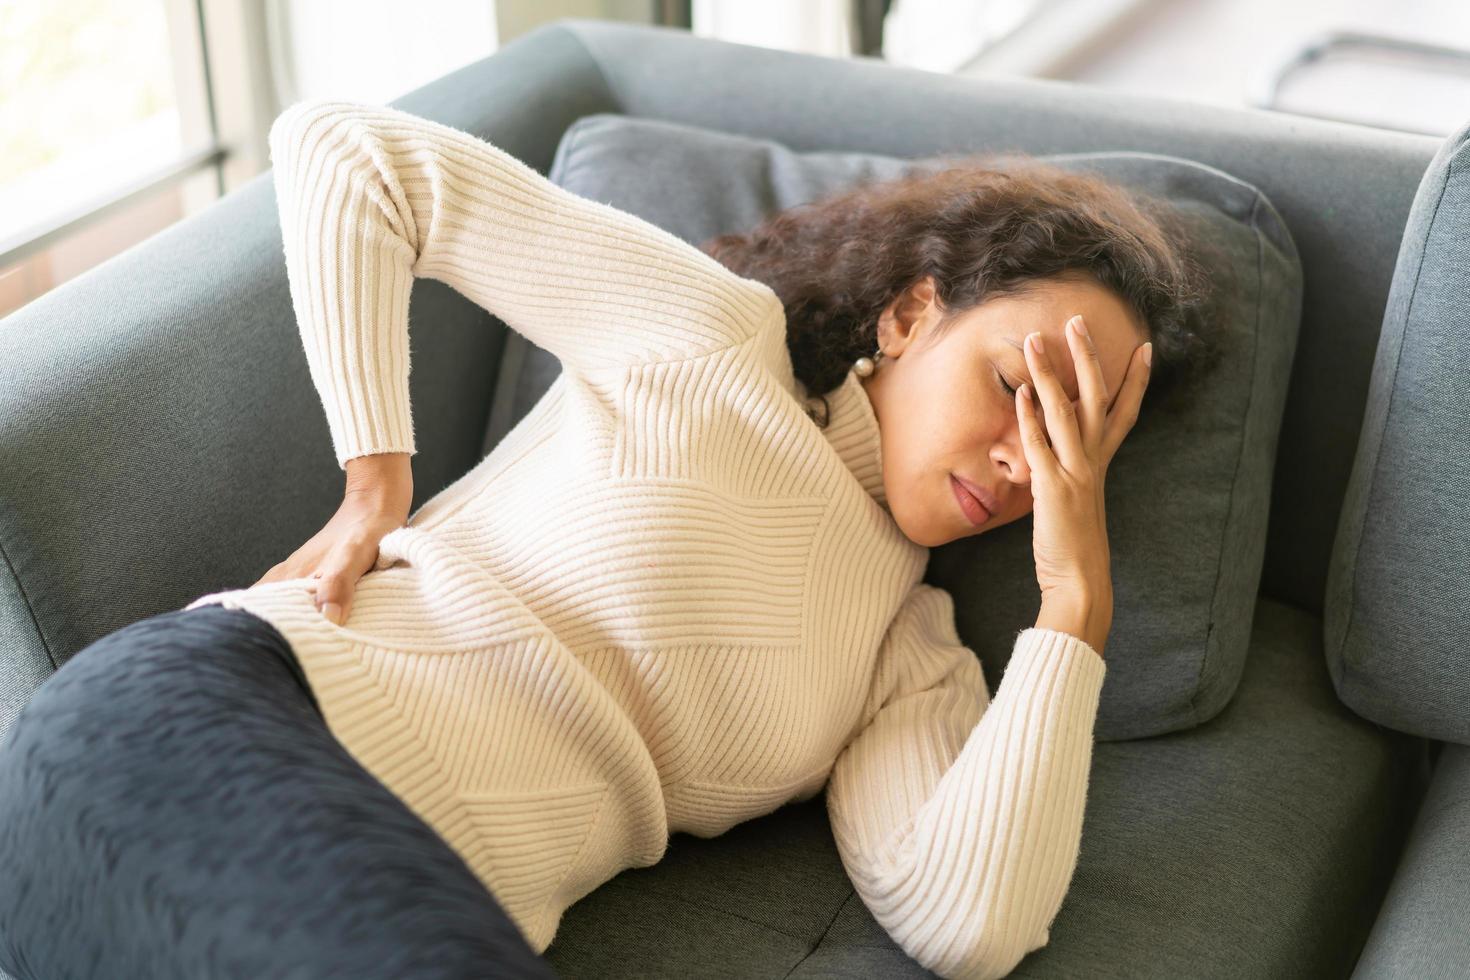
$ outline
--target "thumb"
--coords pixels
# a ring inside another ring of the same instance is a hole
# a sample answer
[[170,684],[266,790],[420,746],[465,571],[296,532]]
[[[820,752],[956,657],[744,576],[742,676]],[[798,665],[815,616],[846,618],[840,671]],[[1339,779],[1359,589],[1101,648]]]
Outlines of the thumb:
[[340,549],[324,570],[322,584],[318,588],[319,601],[323,614],[336,625],[342,625],[350,615],[358,581],[373,564],[372,552],[359,548],[349,550]]
[[336,625],[342,625],[350,612],[355,584],[351,576],[340,571],[323,576],[317,589],[317,604],[324,616]]
[[341,625],[346,620],[349,610],[346,606],[350,606],[350,598],[346,598],[343,602],[331,601],[324,603],[322,610],[325,616],[336,625]]
[[323,612],[334,624],[340,626],[350,617],[355,591],[354,583],[344,583],[335,596],[323,606]]

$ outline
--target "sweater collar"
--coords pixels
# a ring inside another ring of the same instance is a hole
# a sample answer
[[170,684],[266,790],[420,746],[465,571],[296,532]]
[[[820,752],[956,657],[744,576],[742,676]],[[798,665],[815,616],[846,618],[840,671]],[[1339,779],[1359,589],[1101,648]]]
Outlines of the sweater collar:
[[[825,395],[829,424],[821,430],[849,470],[868,494],[887,511],[888,507],[883,481],[880,429],[872,403],[855,369],[850,367],[843,381]],[[808,412],[820,418],[823,411],[821,398],[807,401]]]

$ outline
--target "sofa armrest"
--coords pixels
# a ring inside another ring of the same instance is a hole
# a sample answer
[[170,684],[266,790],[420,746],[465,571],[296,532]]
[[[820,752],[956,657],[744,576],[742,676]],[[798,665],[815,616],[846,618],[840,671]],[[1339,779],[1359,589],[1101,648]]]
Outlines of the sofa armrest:
[[[200,212],[53,289],[0,321],[0,639],[0,737],[43,679],[85,644],[139,618],[182,606],[205,592],[247,586],[318,530],[341,500],[344,478],[335,461],[323,409],[311,381],[291,303],[272,178],[267,171]],[[565,127],[582,114],[614,109],[601,73],[582,45],[562,30],[526,34],[493,54],[402,97],[393,105],[483,136],[547,172]],[[508,327],[450,287],[433,280],[417,283],[412,295],[412,396],[420,451],[414,458],[415,508],[479,461]]]
[[1466,927],[1466,909],[1470,907],[1470,746],[1443,742],[1431,782],[1401,856],[1400,863],[1352,977],[1362,980],[1389,980],[1393,978],[1470,977],[1470,931]]

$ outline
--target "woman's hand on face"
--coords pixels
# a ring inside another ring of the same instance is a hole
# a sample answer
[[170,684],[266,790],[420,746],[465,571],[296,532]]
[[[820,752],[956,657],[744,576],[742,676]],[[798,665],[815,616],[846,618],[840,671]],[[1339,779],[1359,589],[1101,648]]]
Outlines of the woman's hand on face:
[[1093,341],[1075,330],[1081,316],[1071,318],[1064,330],[1076,372],[1080,399],[1075,407],[1066,395],[1047,354],[1032,349],[1032,336],[1039,344],[1041,334],[1029,335],[1024,346],[1029,370],[1041,398],[1044,423],[1038,419],[1029,386],[1023,383],[1016,394],[1022,441],[1030,472],[1033,501],[1033,552],[1043,601],[1050,595],[1111,595],[1111,572],[1104,503],[1104,485],[1107,468],[1122,441],[1135,424],[1151,370],[1143,360],[1144,344],[1134,351],[1116,403],[1108,412],[1110,398]]
[[307,588],[314,593],[315,605],[338,626],[348,619],[357,582],[377,561],[379,554],[378,544],[386,534],[405,524],[408,514],[407,505],[387,505],[381,500],[349,494],[326,525],[290,556],[270,569],[256,584],[300,578],[310,578]]

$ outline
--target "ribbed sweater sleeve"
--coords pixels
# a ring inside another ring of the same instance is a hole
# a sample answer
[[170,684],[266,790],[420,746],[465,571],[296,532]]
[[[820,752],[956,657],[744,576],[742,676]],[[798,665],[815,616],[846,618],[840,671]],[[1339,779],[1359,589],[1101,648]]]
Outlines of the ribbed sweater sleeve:
[[634,215],[567,190],[501,148],[468,133],[403,111],[342,101],[308,100],[286,108],[271,124],[269,143],[291,296],[312,379],[323,402],[339,467],[353,457],[377,452],[416,452],[409,393],[408,309],[412,280],[423,276],[443,281],[561,360],[564,368],[591,370],[694,357],[741,343],[783,310],[770,287],[737,275],[691,244]]
[[922,582],[913,589],[884,639],[863,726],[839,755],[828,784],[827,804],[840,856],[863,901],[892,938],[923,965],[946,978],[993,978],[1008,975],[1026,954],[1045,945],[1077,864],[1091,762],[1094,725],[1105,662],[1084,640],[1060,631],[1034,628],[1020,632],[996,698],[991,702],[977,656],[957,638],[950,593]]

